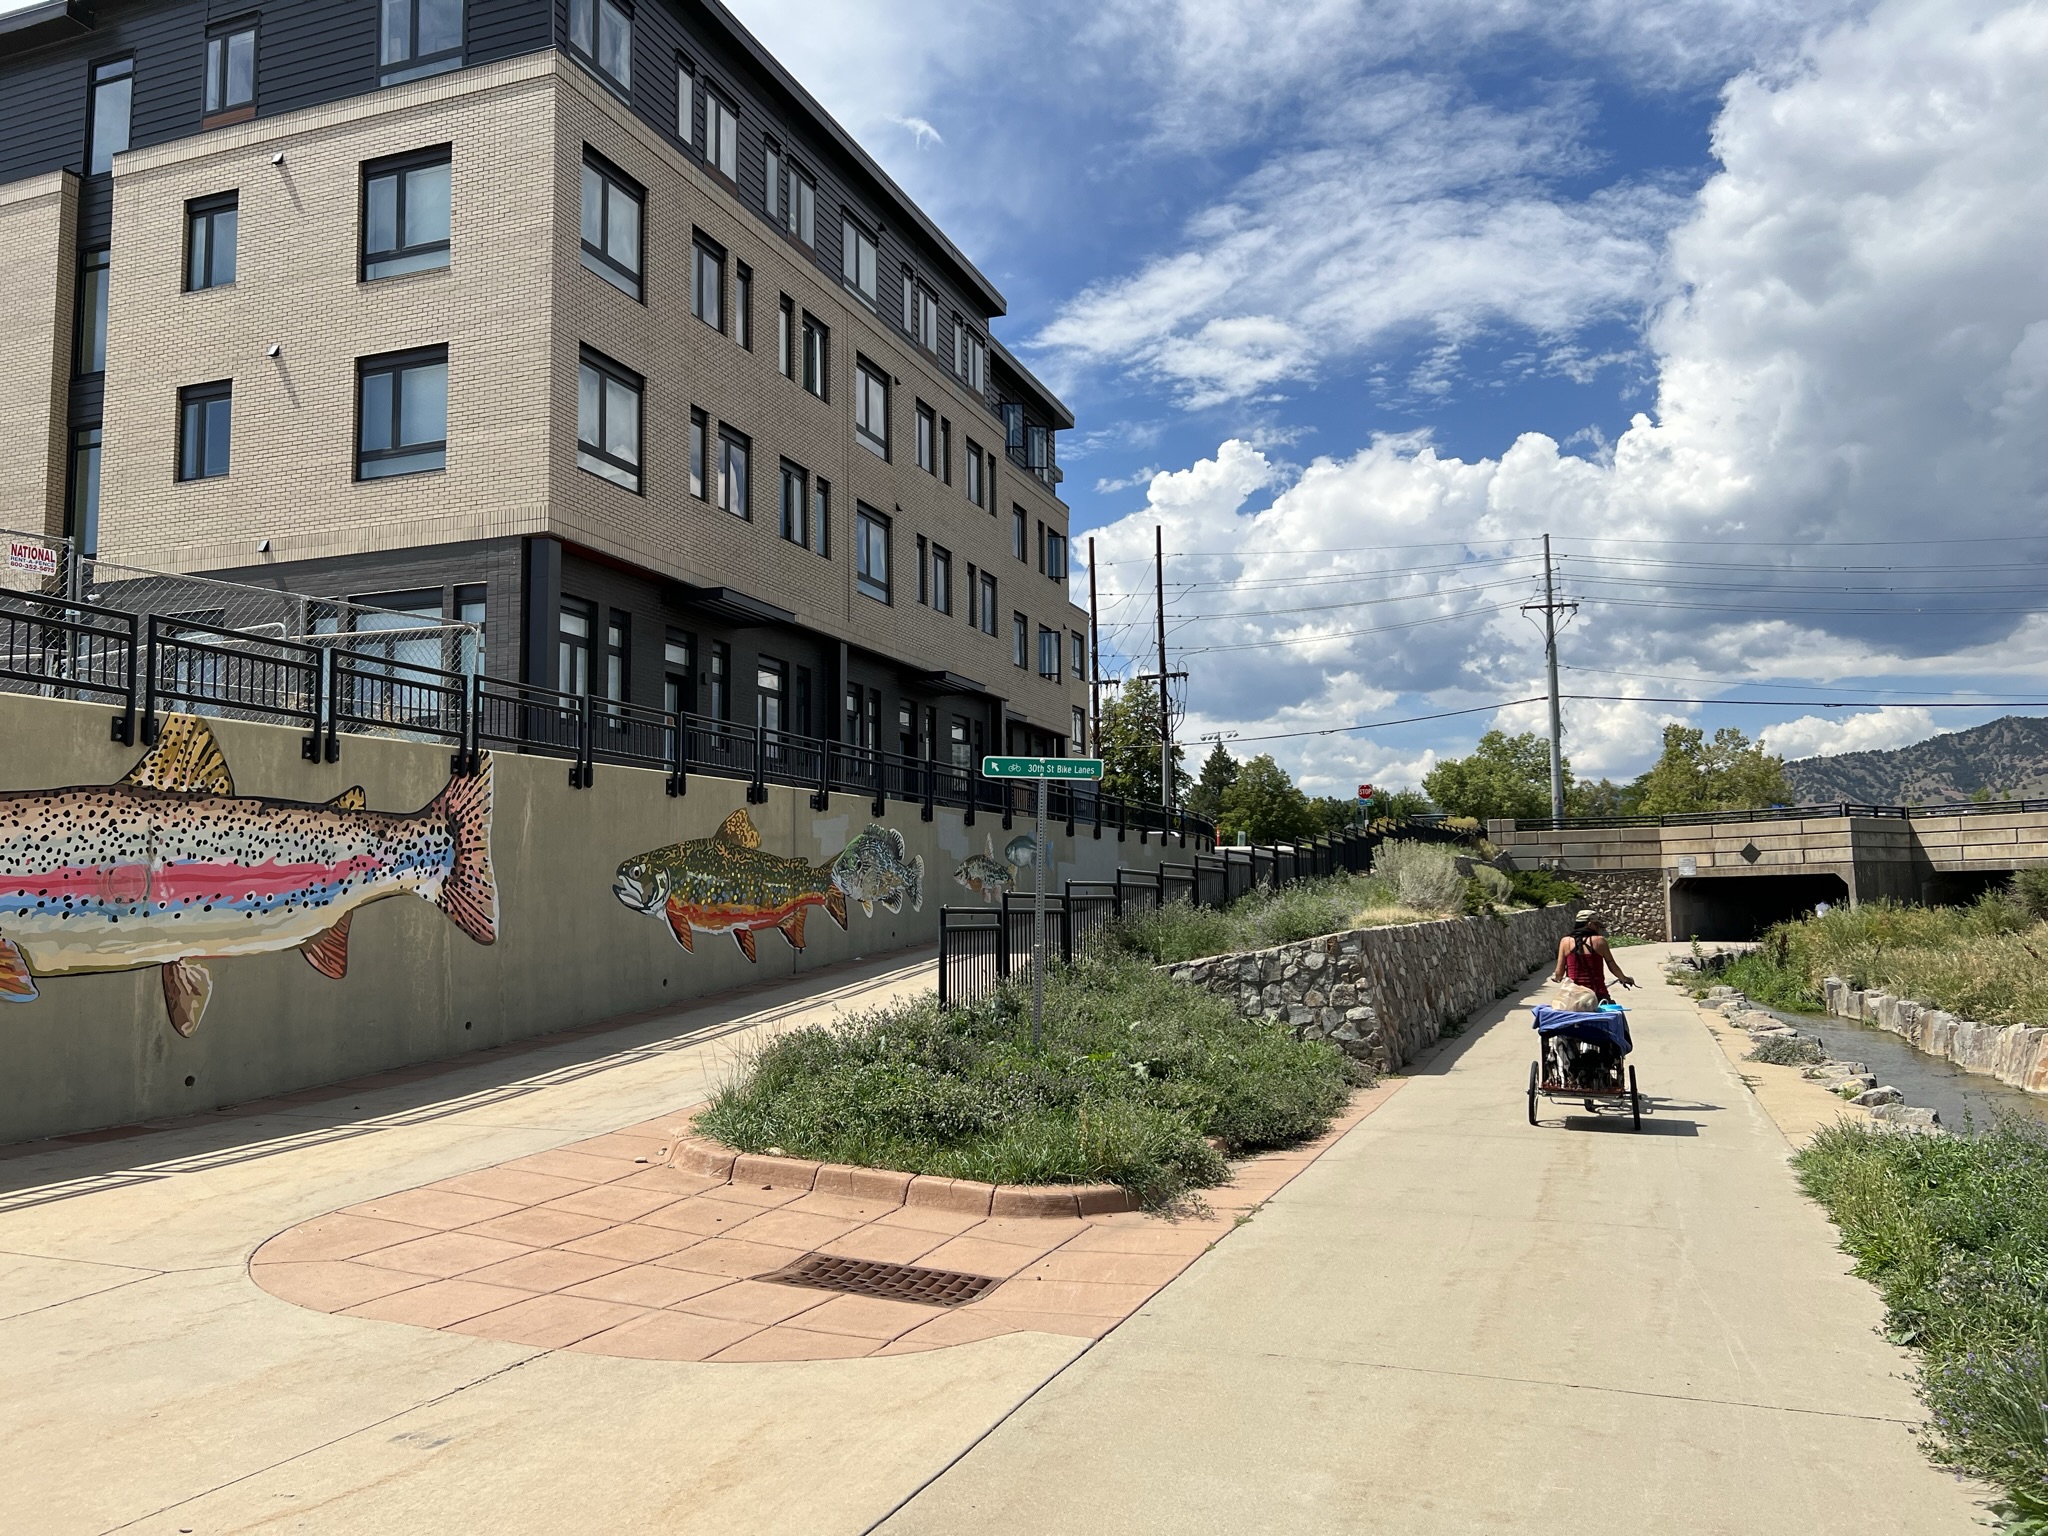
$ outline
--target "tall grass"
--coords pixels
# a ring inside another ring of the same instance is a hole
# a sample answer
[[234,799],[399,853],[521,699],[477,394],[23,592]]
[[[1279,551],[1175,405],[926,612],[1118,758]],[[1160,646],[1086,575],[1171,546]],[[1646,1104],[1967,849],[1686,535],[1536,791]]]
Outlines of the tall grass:
[[1164,964],[1214,955],[1273,947],[1352,928],[1422,920],[1442,913],[1404,905],[1392,882],[1376,874],[1346,874],[1293,882],[1274,892],[1259,888],[1223,909],[1199,908],[1177,901],[1158,909],[1128,914],[1105,931],[1103,942],[1114,950]]

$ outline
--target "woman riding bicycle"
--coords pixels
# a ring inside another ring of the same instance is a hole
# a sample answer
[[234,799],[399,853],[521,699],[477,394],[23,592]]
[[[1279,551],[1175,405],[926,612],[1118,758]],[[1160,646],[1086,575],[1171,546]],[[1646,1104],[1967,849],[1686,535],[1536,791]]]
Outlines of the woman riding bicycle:
[[1556,965],[1551,981],[1567,980],[1592,992],[1599,1002],[1612,1001],[1605,983],[1605,973],[1610,970],[1617,981],[1626,987],[1636,985],[1617,963],[1606,938],[1604,920],[1595,910],[1587,909],[1577,912],[1572,934],[1560,940]]

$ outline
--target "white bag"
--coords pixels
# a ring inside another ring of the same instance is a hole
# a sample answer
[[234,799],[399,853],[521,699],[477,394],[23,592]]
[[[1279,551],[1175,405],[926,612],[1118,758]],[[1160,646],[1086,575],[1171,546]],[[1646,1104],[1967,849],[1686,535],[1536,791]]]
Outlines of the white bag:
[[1566,1012],[1597,1012],[1600,998],[1590,989],[1567,981],[1559,984],[1559,990],[1553,1006]]

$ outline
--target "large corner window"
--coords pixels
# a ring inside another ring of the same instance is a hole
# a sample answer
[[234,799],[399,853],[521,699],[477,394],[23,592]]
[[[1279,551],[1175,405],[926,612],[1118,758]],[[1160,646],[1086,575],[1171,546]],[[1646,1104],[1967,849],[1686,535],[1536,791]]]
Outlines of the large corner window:
[[888,377],[863,357],[856,361],[855,398],[855,418],[856,438],[865,447],[885,460],[889,458],[889,382]]
[[718,507],[742,519],[750,519],[750,440],[743,434],[721,424],[719,440],[718,483]]
[[107,345],[110,250],[103,248],[83,252],[80,261],[75,370],[79,375],[104,371]]
[[184,482],[228,475],[230,460],[232,381],[220,381],[186,387],[179,392],[178,478]]
[[581,175],[581,264],[636,300],[642,298],[644,196],[641,188],[586,148]]
[[93,69],[91,84],[90,136],[87,161],[89,174],[110,173],[112,157],[129,148],[132,110],[134,59],[126,58],[98,65]]
[[362,275],[365,281],[449,266],[451,219],[451,148],[445,145],[363,164],[363,234]]
[[356,479],[371,480],[444,469],[446,462],[448,376],[446,347],[364,358],[358,364],[358,440]]
[[202,127],[243,120],[253,115],[256,78],[256,28],[253,19],[224,26],[207,38],[205,58],[204,116]]
[[705,93],[705,133],[704,152],[706,161],[730,180],[737,181],[738,119],[737,112],[727,100],[714,91],[707,89]]
[[843,279],[871,308],[878,302],[877,245],[875,237],[849,217],[843,222]]
[[856,585],[862,594],[886,604],[890,602],[890,525],[888,517],[860,503],[856,509],[855,532]]
[[580,467],[636,493],[641,491],[641,436],[643,381],[640,376],[585,347],[580,361],[577,424],[577,462]]
[[1045,575],[1054,581],[1065,582],[1068,578],[1068,540],[1066,535],[1048,529],[1045,540]]
[[233,284],[236,274],[238,194],[231,193],[189,201],[186,206],[186,290],[194,292]]
[[390,85],[454,70],[462,65],[464,22],[464,0],[382,0],[379,52],[380,84]]
[[622,91],[630,91],[631,12],[614,0],[570,0],[570,50]]

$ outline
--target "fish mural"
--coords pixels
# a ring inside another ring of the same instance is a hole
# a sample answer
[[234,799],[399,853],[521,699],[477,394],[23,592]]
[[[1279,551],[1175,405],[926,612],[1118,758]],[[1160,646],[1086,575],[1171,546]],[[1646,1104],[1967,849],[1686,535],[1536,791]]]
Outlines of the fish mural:
[[990,904],[994,904],[1015,884],[1016,872],[1010,864],[995,857],[992,836],[985,836],[985,853],[970,856],[956,868],[955,879],[959,884],[980,895]]
[[1035,837],[1031,834],[1021,834],[1009,840],[1004,851],[1005,860],[1017,871],[1027,868],[1034,862],[1036,856]]
[[871,822],[863,833],[851,841],[831,865],[831,881],[848,899],[858,901],[869,918],[878,903],[892,913],[900,912],[907,898],[913,911],[921,911],[924,864],[922,855],[907,859],[902,832]]
[[212,994],[211,974],[197,960],[299,949],[313,969],[334,980],[347,973],[350,919],[367,903],[406,893],[428,900],[480,945],[495,941],[499,910],[491,861],[492,765],[486,753],[474,775],[456,778],[415,813],[371,812],[358,786],[321,805],[237,794],[225,756],[204,720],[176,714],[165,721],[159,741],[122,780],[107,786],[0,792],[0,1001],[26,1003],[39,996],[36,978],[159,967],[168,1020],[181,1037],[195,1032]]
[[805,920],[810,907],[820,906],[842,930],[847,927],[847,893],[835,884],[832,865],[813,866],[803,859],[763,852],[760,835],[744,808],[733,812],[710,838],[684,841],[634,856],[619,866],[612,888],[617,899],[631,910],[665,918],[679,945],[694,951],[694,932],[730,932],[750,963],[757,959],[755,935],[765,929],[777,929],[793,950],[805,949]]

